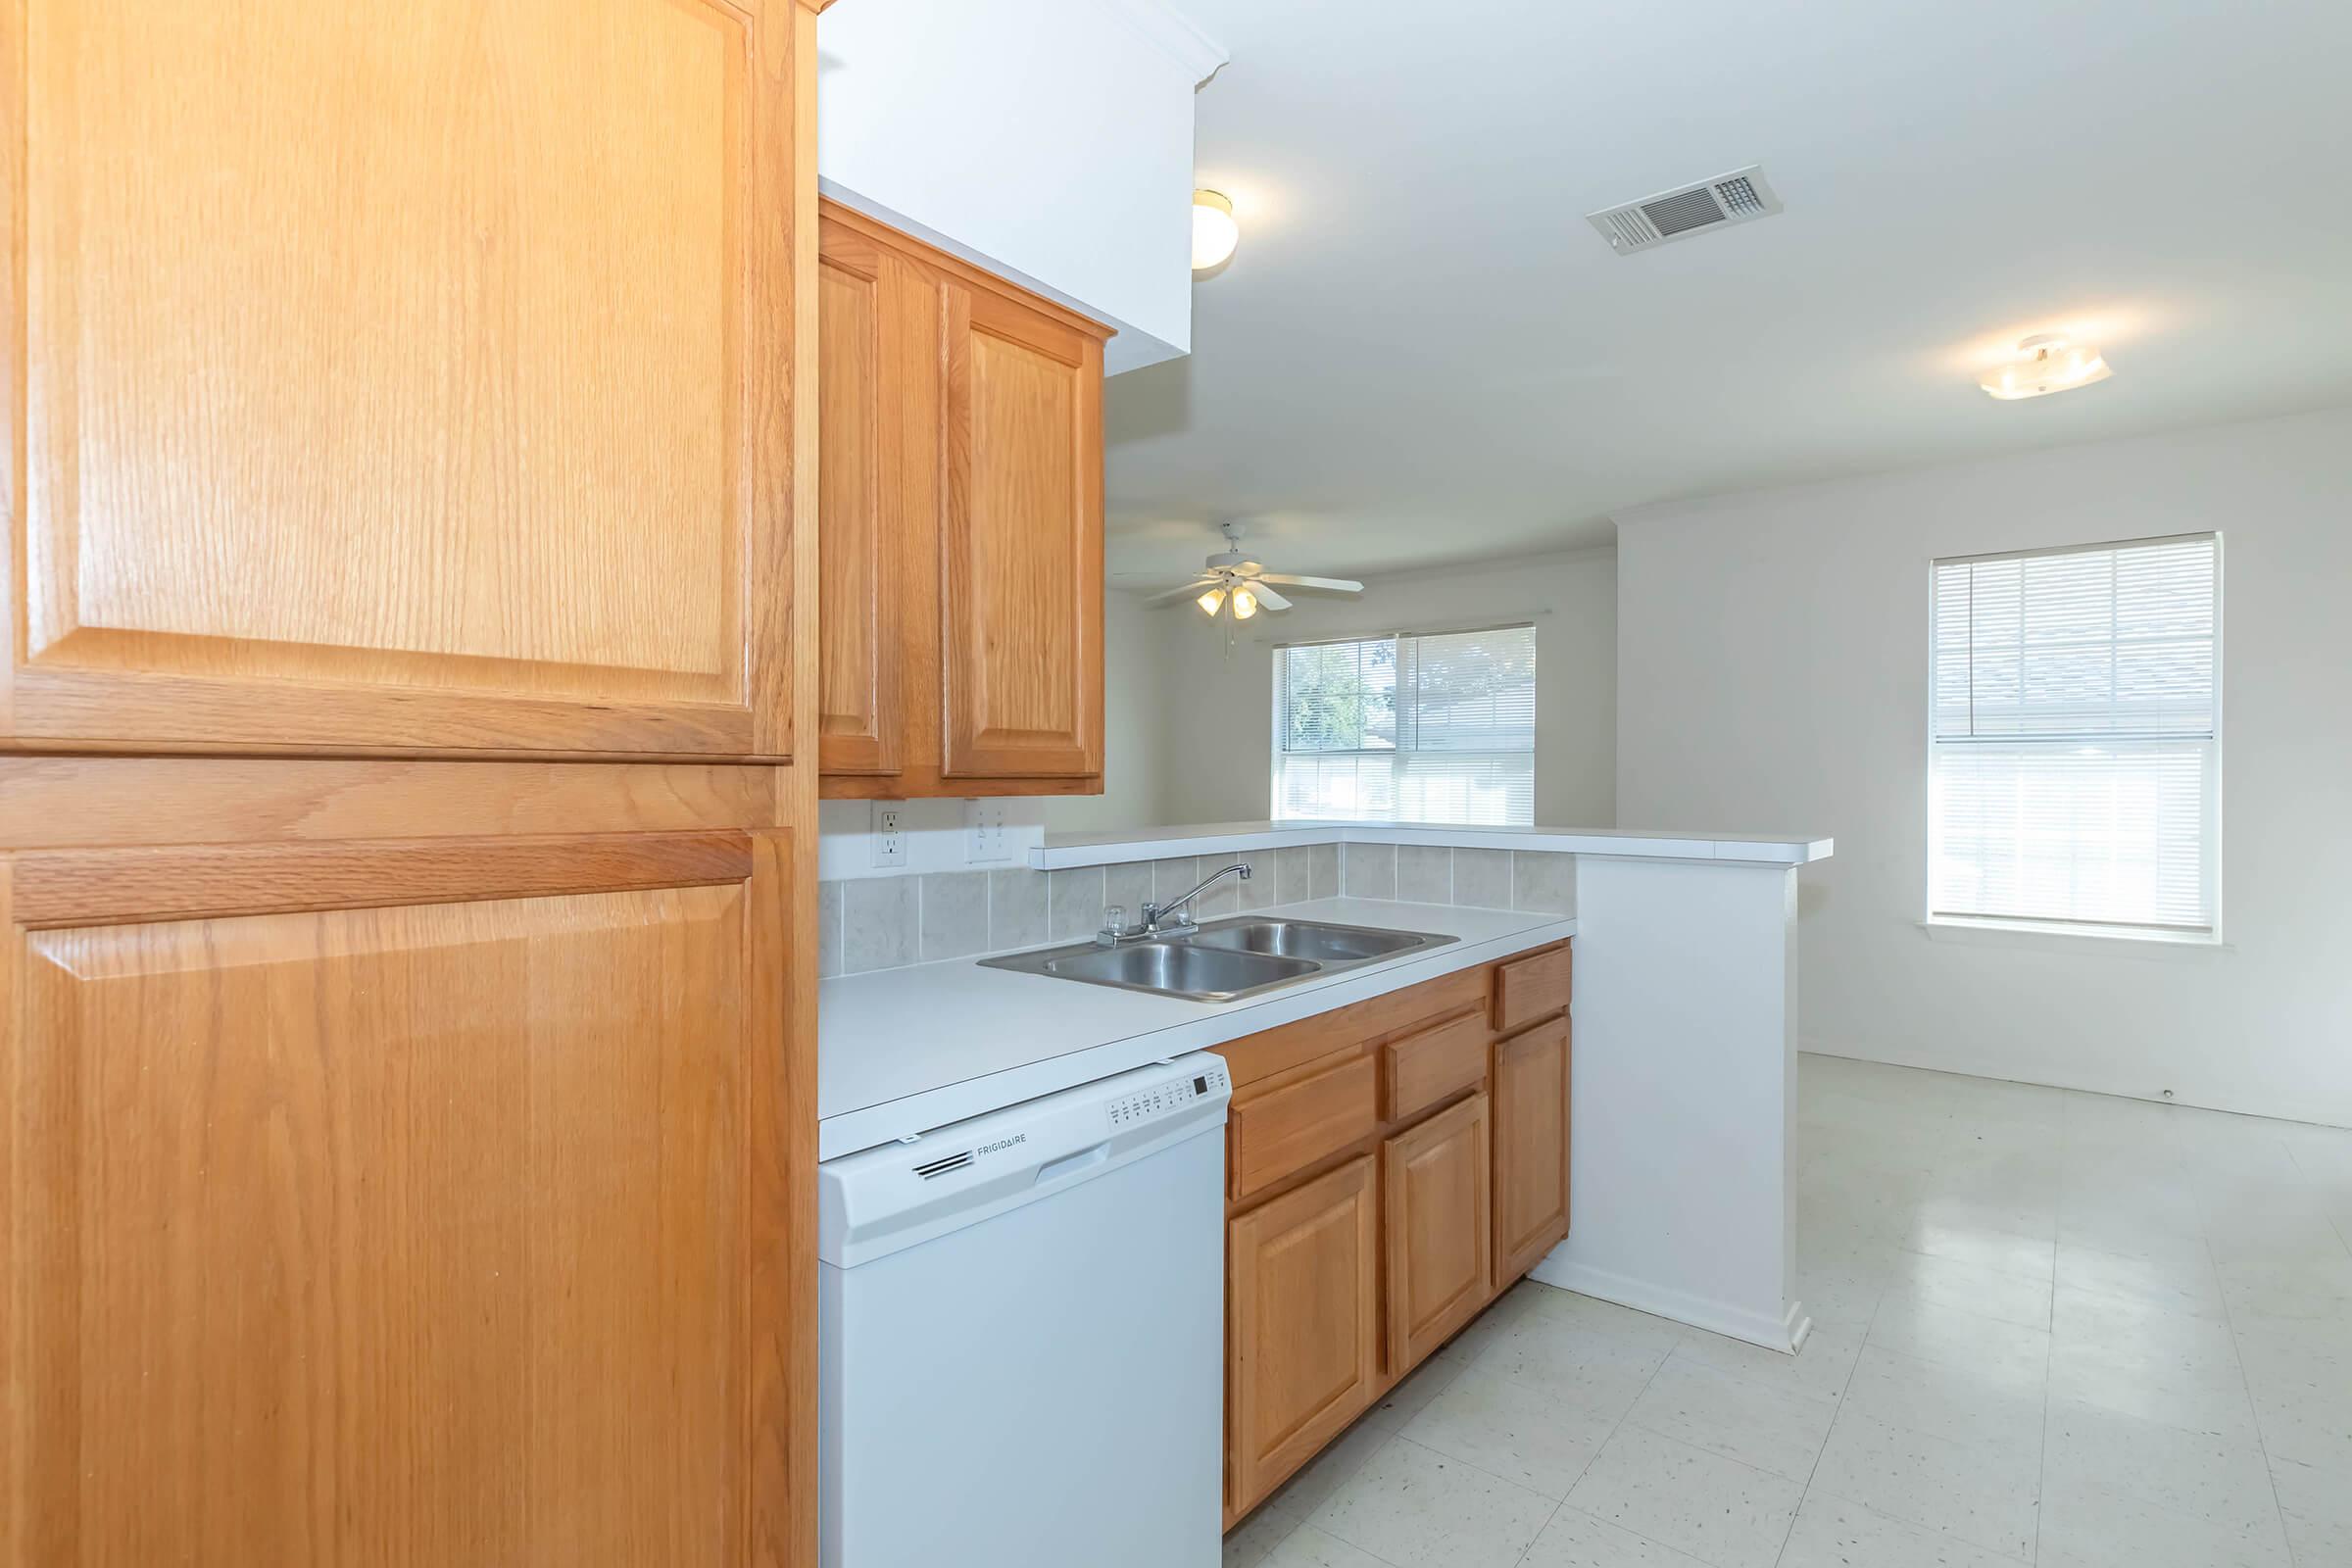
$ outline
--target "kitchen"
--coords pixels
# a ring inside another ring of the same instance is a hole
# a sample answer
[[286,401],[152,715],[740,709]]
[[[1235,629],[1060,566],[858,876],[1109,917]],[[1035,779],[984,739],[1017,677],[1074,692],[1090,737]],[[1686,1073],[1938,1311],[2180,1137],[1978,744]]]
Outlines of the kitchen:
[[[2295,178],[2348,139],[2327,63],[2352,40],[2332,10],[1832,6],[1781,51],[1745,13],[1244,6],[1229,0],[429,0],[391,12],[10,0],[0,49],[11,118],[10,660],[0,685],[0,869],[8,1116],[0,1122],[0,1563],[1024,1563],[1307,1568],[2352,1562],[2338,1477],[2352,1452],[2352,1016],[2340,979],[2340,675],[2352,224]],[[2165,209],[2176,184],[2223,182],[2276,230],[2253,248]]]

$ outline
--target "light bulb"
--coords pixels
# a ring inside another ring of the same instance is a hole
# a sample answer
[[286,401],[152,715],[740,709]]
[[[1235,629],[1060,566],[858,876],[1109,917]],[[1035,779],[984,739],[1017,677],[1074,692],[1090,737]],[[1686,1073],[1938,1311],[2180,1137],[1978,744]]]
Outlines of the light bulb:
[[1237,588],[1233,594],[1233,612],[1236,619],[1245,620],[1254,615],[1258,607],[1256,598],[1252,592],[1246,588]]
[[1220,588],[1214,588],[1200,595],[1196,602],[1204,613],[1212,617],[1216,616],[1224,597],[1224,591]]
[[1194,194],[1193,216],[1192,268],[1197,271],[1214,268],[1232,256],[1238,244],[1238,225],[1234,218],[1230,199],[1214,190],[1197,189]]

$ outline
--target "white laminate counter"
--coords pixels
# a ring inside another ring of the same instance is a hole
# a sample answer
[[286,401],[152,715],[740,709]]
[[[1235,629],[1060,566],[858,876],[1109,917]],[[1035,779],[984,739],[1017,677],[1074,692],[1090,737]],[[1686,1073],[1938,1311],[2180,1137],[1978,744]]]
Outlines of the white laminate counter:
[[1446,934],[1457,941],[1229,1003],[1200,1003],[988,967],[969,957],[824,980],[819,991],[819,1159],[826,1159],[938,1128],[983,1112],[1231,1040],[1572,936],[1578,921],[1560,915],[1341,898],[1292,904],[1247,913]]
[[1029,854],[1031,867],[1047,870],[1152,859],[1203,851],[1240,852],[1331,844],[1412,845],[1557,853],[1661,859],[1729,861],[1797,865],[1828,858],[1835,850],[1830,837],[1557,827],[1474,827],[1454,825],[1325,822],[1291,819],[1154,827],[1106,832],[1052,834]]

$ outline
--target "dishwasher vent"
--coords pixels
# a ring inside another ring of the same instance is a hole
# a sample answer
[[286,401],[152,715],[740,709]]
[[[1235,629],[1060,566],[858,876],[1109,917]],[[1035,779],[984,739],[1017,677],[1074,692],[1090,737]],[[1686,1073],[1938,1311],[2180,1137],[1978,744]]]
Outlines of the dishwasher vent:
[[971,1165],[975,1157],[974,1151],[967,1150],[957,1153],[941,1157],[914,1167],[914,1173],[925,1181]]
[[1628,255],[1709,229],[1763,218],[1782,211],[1782,204],[1757,165],[1586,216],[1618,254]]

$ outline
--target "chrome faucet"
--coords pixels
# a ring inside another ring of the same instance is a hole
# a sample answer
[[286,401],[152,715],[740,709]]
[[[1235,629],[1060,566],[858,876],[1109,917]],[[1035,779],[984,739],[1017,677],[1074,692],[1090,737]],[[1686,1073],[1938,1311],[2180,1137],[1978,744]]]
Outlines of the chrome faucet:
[[1140,924],[1129,929],[1120,926],[1121,909],[1106,909],[1107,920],[1095,939],[1097,946],[1115,947],[1121,943],[1169,936],[1183,936],[1198,930],[1198,924],[1191,914],[1191,906],[1201,894],[1229,875],[1247,882],[1253,873],[1248,862],[1236,861],[1211,874],[1186,893],[1164,904],[1148,901],[1142,906]]

